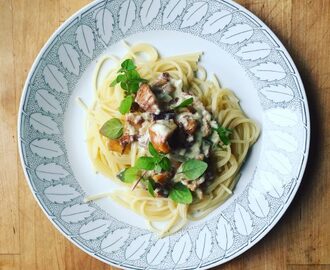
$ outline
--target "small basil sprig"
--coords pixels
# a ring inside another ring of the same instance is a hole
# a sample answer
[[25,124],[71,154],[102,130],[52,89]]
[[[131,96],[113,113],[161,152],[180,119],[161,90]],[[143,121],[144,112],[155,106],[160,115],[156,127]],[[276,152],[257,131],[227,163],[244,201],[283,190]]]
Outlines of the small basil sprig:
[[123,132],[123,125],[119,119],[117,118],[113,118],[109,120],[101,127],[100,132],[102,135],[110,139],[117,139],[122,136]]
[[190,98],[189,98],[183,101],[178,105],[173,108],[174,109],[178,109],[186,107],[192,104],[194,100],[192,97]]
[[182,167],[182,171],[179,173],[183,173],[188,180],[195,180],[197,179],[204,174],[208,166],[209,165],[205,162],[200,160],[191,159],[183,163]]
[[217,132],[221,140],[224,144],[224,145],[228,145],[230,144],[230,140],[229,136],[232,134],[232,130],[224,127],[219,126],[216,128],[212,128],[213,130]]
[[136,162],[135,167],[141,169],[145,170],[168,171],[171,169],[171,163],[169,159],[164,155],[156,151],[156,150],[150,142],[148,146],[149,151],[152,156],[151,157],[147,156],[140,157]]
[[[204,174],[208,166],[208,164],[203,161],[199,160],[192,159],[183,163],[182,167],[182,171],[179,173],[183,173],[187,179],[191,180],[195,180],[197,179]],[[190,189],[180,182],[178,182],[172,187],[170,191],[169,196],[172,200],[178,203],[185,204],[189,204],[192,202],[193,198]]]
[[172,187],[169,193],[169,197],[175,202],[183,204],[191,204],[193,199],[191,191],[184,185],[180,182],[178,182]]
[[141,171],[146,171],[155,170],[159,172],[162,171],[170,171],[171,169],[171,163],[169,159],[164,155],[160,153],[157,152],[151,143],[149,143],[148,147],[149,151],[152,156],[143,156],[137,159],[137,160],[134,167],[131,167],[126,169],[122,172],[117,175],[118,178],[123,182],[127,183],[131,183],[137,180],[141,179],[141,175],[142,175]]
[[142,83],[147,82],[147,80],[140,77],[139,73],[136,71],[136,67],[132,59],[127,59],[121,63],[121,67],[118,71],[117,73],[119,73],[114,81],[112,81],[111,85],[112,87],[119,83],[120,83],[121,88],[125,90],[125,94],[128,95],[121,103],[119,109],[119,111],[123,114],[129,112],[133,102],[133,96],[131,96],[137,92],[139,88],[139,84]]

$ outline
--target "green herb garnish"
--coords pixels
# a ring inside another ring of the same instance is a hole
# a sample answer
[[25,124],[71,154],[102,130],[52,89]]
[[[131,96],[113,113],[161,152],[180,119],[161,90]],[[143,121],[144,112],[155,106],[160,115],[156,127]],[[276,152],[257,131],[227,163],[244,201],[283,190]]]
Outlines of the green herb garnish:
[[108,138],[113,139],[117,139],[122,136],[123,132],[123,126],[121,122],[118,118],[113,118],[109,120],[101,127],[100,132],[102,135]]
[[144,170],[155,170],[159,172],[163,170],[164,171],[169,171],[171,168],[171,163],[169,159],[164,155],[156,151],[151,142],[148,146],[149,151],[152,156],[145,156],[138,158],[134,167]]
[[192,104],[194,99],[193,98],[189,98],[183,101],[178,105],[173,108],[173,109],[177,109],[186,107]]
[[218,128],[212,128],[213,130],[217,132],[221,140],[225,145],[229,145],[230,144],[230,140],[229,136],[232,134],[232,130],[224,127],[218,126]]
[[155,161],[153,157],[150,157],[145,156],[138,158],[136,162],[134,167],[139,168],[137,169],[149,170],[153,170],[155,166]]
[[132,183],[137,180],[139,179],[140,175],[140,171],[139,169],[134,167],[126,168],[122,175],[122,179],[119,179],[122,181],[126,183]]
[[169,157],[168,159],[165,155],[159,162],[158,164],[161,168],[162,170],[166,171],[170,171],[171,169],[171,163],[169,159]]
[[123,61],[121,65],[121,69],[118,72],[130,71],[136,69],[136,67],[132,60],[131,59],[127,59]]
[[146,186],[149,193],[152,197],[155,197],[154,188],[155,190],[155,182],[151,179],[142,179],[143,182]]
[[135,98],[131,95],[134,94],[138,91],[140,83],[146,82],[148,81],[140,77],[139,73],[136,71],[136,67],[132,59],[126,59],[126,60],[122,62],[121,67],[118,71],[117,73],[119,73],[114,81],[113,80],[110,86],[114,87],[116,84],[120,83],[121,88],[125,90],[125,94],[127,95],[121,103],[119,109],[119,111],[123,114],[125,114],[129,112]]
[[172,200],[178,203],[185,204],[190,204],[192,201],[192,194],[190,190],[184,185],[180,182],[174,185],[170,191],[169,196]]
[[142,82],[146,82],[148,81],[140,77],[139,73],[136,71],[136,67],[132,59],[126,59],[126,60],[122,62],[121,67],[118,71],[117,73],[119,73],[116,78],[116,79],[109,85],[113,87],[117,84],[120,83],[121,88],[125,90],[125,94],[127,95],[121,103],[119,109],[119,111],[123,114],[125,114],[129,112],[134,100],[133,94],[137,92],[139,88],[139,84]]
[[159,157],[162,155],[156,151],[158,150],[156,150],[151,142],[149,142],[148,146],[148,150],[150,154],[154,157]]
[[182,173],[190,180],[195,180],[202,176],[206,170],[208,166],[209,165],[205,162],[200,160],[191,159],[183,163],[181,173]]
[[[135,181],[136,180],[141,180],[144,174],[141,173],[142,170],[147,171],[154,170],[158,172],[171,170],[171,164],[170,160],[166,156],[162,154],[157,152],[151,143],[149,143],[148,147],[149,151],[152,156],[143,156],[138,158],[136,162],[134,167],[131,167],[126,169],[118,174],[117,177],[123,182],[127,183],[131,183]],[[145,179],[144,179],[143,181],[150,181]],[[150,187],[147,188],[150,189]]]
[[129,112],[134,100],[134,97],[131,95],[126,96],[123,100],[122,100],[120,105],[119,110],[121,114],[125,114]]
[[116,78],[111,84],[112,87],[119,83],[124,90],[126,90],[127,94],[132,94],[136,93],[139,87],[139,83],[143,82],[147,82],[148,81],[140,77],[139,73],[136,71],[136,67],[132,59],[126,59],[126,60],[122,62],[121,67],[118,71],[117,73],[119,73]]

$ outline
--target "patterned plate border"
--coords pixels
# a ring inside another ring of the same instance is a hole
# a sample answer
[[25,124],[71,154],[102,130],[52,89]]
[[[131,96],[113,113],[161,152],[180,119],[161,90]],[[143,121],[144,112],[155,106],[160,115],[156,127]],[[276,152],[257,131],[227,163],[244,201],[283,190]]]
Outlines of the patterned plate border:
[[[104,262],[128,269],[204,269],[221,264],[237,256],[254,245],[275,225],[291,202],[300,184],[308,156],[310,136],[310,124],[308,106],[301,78],[289,54],[271,30],[249,11],[231,1],[161,0],[120,0],[114,1],[95,1],[76,13],[54,33],[38,55],[27,78],[21,99],[18,123],[19,150],[24,171],[32,192],[40,206],[52,222],[68,239],[88,253]],[[164,239],[158,239],[151,233],[116,220],[93,203],[83,203],[84,193],[75,179],[67,158],[63,133],[64,114],[70,94],[89,63],[103,52],[106,47],[128,35],[143,31],[160,29],[180,31],[201,37],[214,43],[231,54],[246,71],[256,87],[266,119],[263,133],[271,143],[263,148],[256,172],[242,194],[219,215],[201,225],[196,225]]]

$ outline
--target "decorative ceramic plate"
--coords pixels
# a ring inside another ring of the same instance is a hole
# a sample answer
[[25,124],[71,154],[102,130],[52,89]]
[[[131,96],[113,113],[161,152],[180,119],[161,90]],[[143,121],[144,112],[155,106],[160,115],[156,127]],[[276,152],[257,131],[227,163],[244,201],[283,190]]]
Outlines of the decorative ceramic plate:
[[[310,130],[308,107],[303,85],[294,63],[281,43],[268,27],[248,11],[231,1],[175,0],[115,0],[93,2],[74,15],[54,33],[35,60],[26,82],[21,101],[18,124],[19,145],[22,162],[28,182],[36,199],[53,224],[70,240],[86,252],[107,263],[127,269],[204,269],[224,263],[250,248],[264,236],[277,222],[291,202],[300,184],[305,167],[309,148]],[[121,40],[125,39],[129,43],[147,42],[157,47],[163,56],[204,50],[201,64],[219,77],[222,85],[233,90],[240,99],[243,110],[261,126],[261,136],[248,157],[233,195],[227,202],[201,221],[189,223],[185,228],[171,236],[160,239],[146,229],[142,218],[107,199],[84,204],[84,196],[115,189],[115,185],[103,176],[93,172],[84,140],[84,113],[74,100],[79,96],[89,104],[92,96],[92,74],[98,60],[104,53],[122,55],[124,51]]]

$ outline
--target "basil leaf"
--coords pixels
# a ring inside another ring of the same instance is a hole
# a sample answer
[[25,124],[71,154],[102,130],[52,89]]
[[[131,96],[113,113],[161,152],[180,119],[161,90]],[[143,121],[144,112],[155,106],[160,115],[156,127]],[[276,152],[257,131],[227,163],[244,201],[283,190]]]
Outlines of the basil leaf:
[[125,59],[127,60],[123,61],[121,65],[122,69],[127,70],[125,71],[134,70],[136,68],[135,64],[134,64],[132,59]]
[[126,72],[127,79],[130,80],[140,79],[140,76],[138,72],[134,69],[132,70],[130,70]]
[[136,67],[132,59],[126,59],[126,60],[122,62],[121,67],[116,73],[120,73],[116,78],[111,84],[112,87],[116,85],[116,84],[120,82],[121,88],[125,90],[127,94],[134,94],[138,91],[140,82],[146,82],[148,81],[140,77],[140,74],[136,71]]
[[134,99],[133,96],[129,95],[130,96],[125,97],[121,102],[119,109],[119,110],[121,114],[125,114],[129,112],[133,103]]
[[192,195],[190,190],[184,185],[180,182],[176,184],[175,184],[170,191],[169,196],[173,201],[179,203],[184,204],[188,204],[192,203]]
[[205,162],[200,160],[191,159],[183,163],[182,168],[182,173],[190,180],[195,180],[204,174],[208,166],[209,165]]
[[177,109],[186,107],[192,104],[194,99],[193,98],[189,98],[185,100],[178,105],[173,108],[176,109]]
[[120,84],[122,89],[127,90],[128,90],[128,86],[126,81],[122,81]]
[[127,89],[129,93],[136,93],[138,91],[139,87],[139,81],[133,80],[129,80],[128,82],[127,80],[127,85],[128,89]]
[[219,126],[218,128],[213,128],[213,130],[217,132],[221,140],[225,145],[229,145],[230,144],[230,140],[229,136],[232,134],[232,130],[224,127]]
[[125,74],[121,74],[117,76],[115,80],[114,79],[110,85],[112,87],[114,87],[117,83],[121,82],[125,82],[127,79]]
[[127,76],[125,74],[121,74],[119,75],[118,75],[116,79],[117,83],[119,82],[123,82],[127,80]]
[[148,170],[153,170],[155,166],[155,163],[153,158],[152,157],[148,157],[144,156],[146,157],[140,157],[136,162],[135,167],[139,169]]
[[131,167],[127,169],[123,172],[123,179],[122,181],[126,183],[131,183],[138,179],[139,175],[139,169],[134,167]]
[[160,157],[160,155],[154,147],[150,141],[148,145],[148,150],[151,155],[155,157]]
[[166,171],[170,171],[171,169],[171,163],[169,159],[170,158],[164,157],[163,157],[158,164],[159,164],[159,165],[162,169],[162,170]]
[[150,179],[148,180],[147,181],[147,189],[149,193],[152,197],[155,197],[154,188],[154,181]]
[[108,138],[112,139],[116,139],[122,136],[123,132],[123,126],[121,122],[118,118],[113,118],[109,120],[101,127],[100,132],[102,135]]

